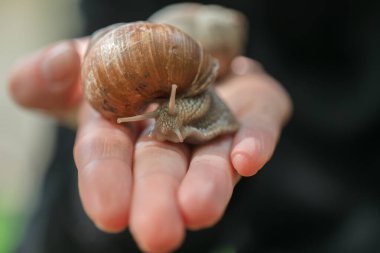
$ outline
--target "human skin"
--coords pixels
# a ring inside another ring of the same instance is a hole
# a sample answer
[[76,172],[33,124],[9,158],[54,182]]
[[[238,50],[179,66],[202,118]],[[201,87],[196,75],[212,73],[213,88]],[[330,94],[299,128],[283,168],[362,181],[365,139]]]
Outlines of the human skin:
[[231,197],[234,187],[241,176],[247,177],[255,175],[271,158],[283,127],[291,115],[292,107],[290,97],[280,84],[266,73],[258,62],[245,57],[237,57],[233,63],[232,74],[221,82],[217,87],[217,91],[231,109],[241,124],[239,131],[234,135],[223,136],[203,145],[195,146],[154,141],[143,130],[147,124],[138,123],[122,126],[106,120],[93,110],[83,98],[80,83],[80,67],[88,42],[87,38],[73,40],[58,42],[21,59],[14,66],[10,74],[9,85],[10,94],[19,105],[31,109],[42,111],[65,123],[77,125],[77,135],[73,152],[78,172],[79,188],[82,204],[89,217],[101,230],[109,232],[118,232],[128,227],[140,248],[147,252],[167,252],[179,247],[185,236],[186,229],[196,230],[210,227],[221,219]]

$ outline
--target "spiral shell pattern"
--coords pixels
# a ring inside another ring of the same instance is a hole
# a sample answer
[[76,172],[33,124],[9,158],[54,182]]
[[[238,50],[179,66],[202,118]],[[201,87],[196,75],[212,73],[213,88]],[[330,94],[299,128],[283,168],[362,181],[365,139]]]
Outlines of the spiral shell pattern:
[[95,33],[82,65],[82,82],[85,96],[92,106],[106,118],[113,119],[139,114],[149,103],[163,99],[167,99],[170,95],[172,83],[178,86],[177,93],[178,97],[191,97],[205,91],[214,81],[217,75],[218,67],[218,61],[205,51],[201,45],[179,29],[169,25],[146,22],[135,22],[131,23],[114,25],[108,29],[102,29],[100,33]]

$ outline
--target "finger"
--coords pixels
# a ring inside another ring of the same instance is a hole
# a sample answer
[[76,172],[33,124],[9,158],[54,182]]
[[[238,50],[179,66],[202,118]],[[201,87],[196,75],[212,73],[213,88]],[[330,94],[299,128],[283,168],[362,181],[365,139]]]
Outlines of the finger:
[[264,72],[264,68],[263,67],[259,62],[249,58],[242,56],[238,56],[234,58],[234,59],[231,63],[231,71],[233,75],[241,76],[242,75],[246,75],[249,73],[259,73]]
[[78,181],[81,199],[85,210],[89,216],[100,229],[111,232],[119,231],[125,228],[128,224],[129,212],[132,192],[132,172],[131,168],[132,162],[134,138],[134,134],[132,130],[126,127],[115,125],[106,120],[92,110],[88,105],[84,107],[80,115],[81,120],[77,135],[74,151],[75,160],[78,170]]
[[189,170],[180,187],[178,195],[180,208],[185,221],[188,228],[197,229],[208,227],[215,224],[222,216],[224,212],[232,194],[233,188],[238,179],[238,175],[232,167],[229,158],[232,140],[231,137],[224,137],[216,140],[206,145],[198,147],[194,153],[189,168]]
[[234,167],[241,176],[249,176],[253,175],[269,160],[273,153],[279,137],[282,127],[290,116],[292,108],[290,99],[286,91],[272,78],[264,72],[251,73],[231,79],[228,84],[220,87],[221,96],[225,99],[241,123],[241,127],[235,136],[231,153],[231,159]]
[[80,40],[62,41],[50,46],[22,59],[15,65],[11,71],[9,81],[9,89],[11,94],[16,102],[25,107],[43,110],[57,117],[61,117],[70,110],[78,105],[81,97],[81,93],[79,81],[81,58],[81,54],[83,54],[83,48],[87,43],[87,39]]
[[137,143],[135,149],[134,172],[134,183],[133,198],[130,221],[130,228],[133,235],[138,244],[143,251],[154,252],[168,252],[178,247],[181,243],[184,237],[185,229],[181,215],[177,203],[177,193],[179,185],[186,172],[189,154],[187,148],[182,144],[174,144],[166,142],[158,142],[146,137],[142,137]]
[[233,60],[230,65],[230,70],[228,75],[227,75],[216,83],[216,86],[227,85],[229,84],[229,82],[238,76],[244,76],[250,74],[261,74],[265,71],[264,68],[259,62],[244,56],[238,56],[233,59]]

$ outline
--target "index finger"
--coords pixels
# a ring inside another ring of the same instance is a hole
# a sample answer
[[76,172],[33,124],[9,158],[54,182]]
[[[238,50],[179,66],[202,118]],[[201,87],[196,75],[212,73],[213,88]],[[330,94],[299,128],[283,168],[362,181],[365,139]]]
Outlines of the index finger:
[[132,185],[132,173],[131,169],[132,163],[133,148],[135,136],[134,131],[129,128],[113,124],[102,117],[92,109],[89,105],[85,105],[80,114],[80,122],[75,145],[74,152],[75,161],[78,169],[78,181],[81,199],[85,210],[89,216],[99,228],[110,232],[119,231],[125,228],[128,224]]
[[81,60],[88,43],[88,38],[68,40],[57,42],[32,54],[21,59],[14,65],[9,74],[9,91],[14,100],[20,105],[28,108],[41,110],[67,123],[75,123],[71,121],[78,107],[82,98],[82,92],[79,84],[79,80]]

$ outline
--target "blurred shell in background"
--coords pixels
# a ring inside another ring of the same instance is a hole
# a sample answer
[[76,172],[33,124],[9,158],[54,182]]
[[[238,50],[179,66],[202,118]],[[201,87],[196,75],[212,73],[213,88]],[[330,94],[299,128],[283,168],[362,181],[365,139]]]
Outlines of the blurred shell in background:
[[206,5],[195,3],[181,3],[167,6],[153,14],[148,20],[154,22],[169,24],[178,27],[200,42],[214,57],[218,58],[220,65],[219,76],[221,77],[229,72],[231,60],[238,55],[244,54],[244,50],[248,35],[248,22],[246,18],[241,12],[231,9],[216,5]]

